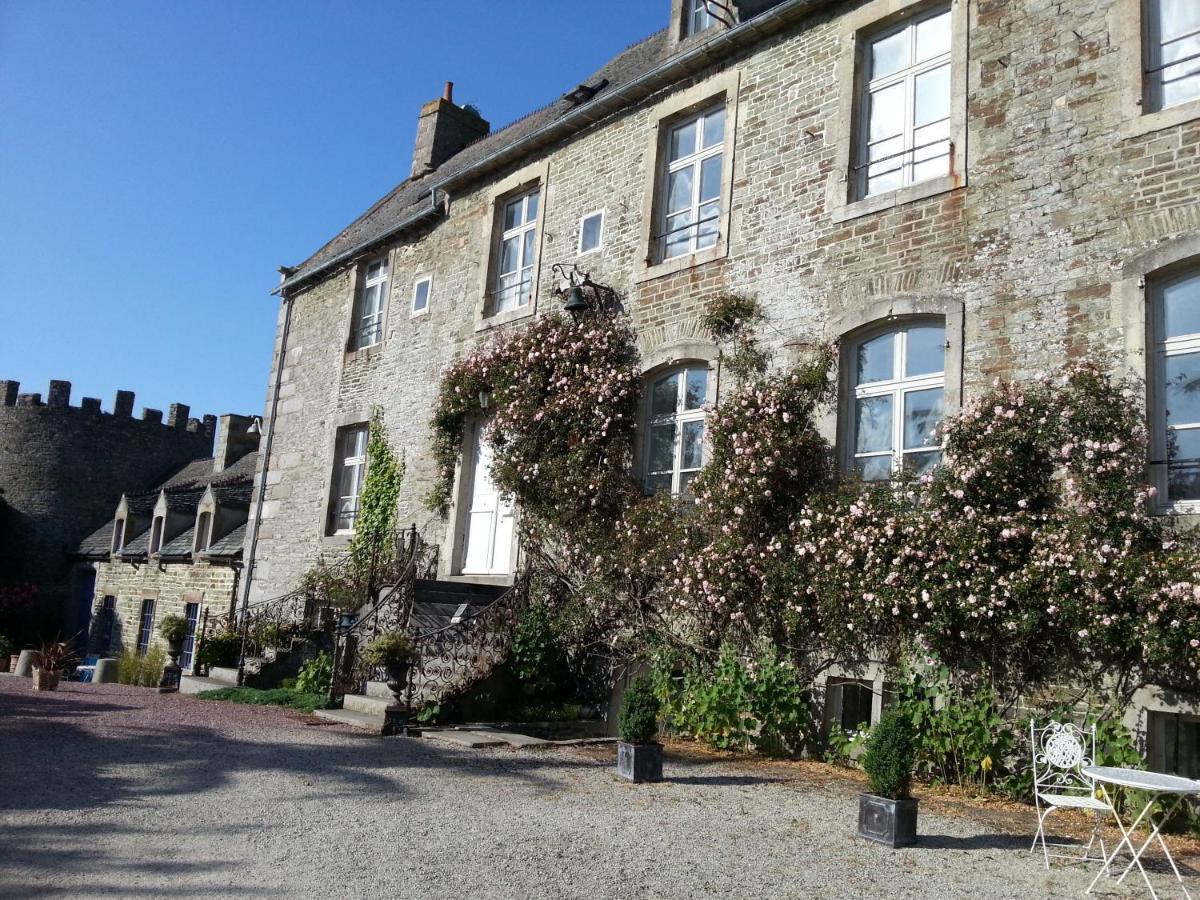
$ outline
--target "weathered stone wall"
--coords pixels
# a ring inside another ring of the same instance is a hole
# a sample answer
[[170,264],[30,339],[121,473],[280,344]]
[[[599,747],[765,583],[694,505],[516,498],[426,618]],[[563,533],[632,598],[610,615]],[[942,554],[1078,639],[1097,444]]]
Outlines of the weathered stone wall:
[[[758,296],[771,316],[765,336],[774,344],[835,337],[869,311],[934,299],[962,310],[961,390],[968,395],[997,376],[1029,376],[1082,354],[1107,355],[1119,369],[1140,352],[1130,336],[1143,327],[1144,309],[1114,288],[1147,251],[1200,230],[1199,120],[1137,135],[1122,104],[1124,67],[1139,49],[1116,27],[1131,6],[1123,0],[958,0],[970,11],[966,82],[961,101],[966,111],[965,185],[940,194],[837,222],[829,201],[839,182],[840,120],[852,98],[839,89],[838,66],[848,49],[845,21],[866,3],[840,3],[778,36],[524,163],[547,163],[537,308],[553,309],[551,262],[575,260],[580,216],[606,209],[603,249],[580,260],[594,279],[622,291],[649,353],[697,339],[697,316],[711,297],[729,289]],[[510,169],[453,198],[448,218],[395,244],[385,343],[367,354],[344,353],[352,309],[352,273],[342,270],[296,295],[274,438],[252,600],[290,591],[302,570],[340,541],[323,536],[335,431],[343,423],[366,420],[372,404],[382,405],[393,441],[407,454],[408,470],[401,500],[401,522],[417,521],[432,540],[440,540],[447,525],[424,511],[421,501],[434,475],[427,423],[442,370],[488,335],[475,326],[481,271],[488,258],[488,187],[511,174]],[[642,282],[644,197],[650,189],[652,109],[670,95],[730,69],[739,72],[728,258]],[[429,314],[409,317],[411,289],[417,275],[434,276]]]
[[5,560],[0,575],[34,581],[50,603],[61,601],[67,577],[67,554],[80,540],[112,516],[123,492],[146,489],[186,462],[211,455],[215,418],[188,419],[188,406],[172,405],[165,425],[160,411],[146,409],[141,419],[132,418],[133,392],[118,391],[113,413],[102,413],[99,399],[85,398],[79,407],[70,406],[70,383],[54,381],[45,400],[38,394],[19,395],[16,381],[0,381],[0,488],[11,511],[3,538]]
[[[137,564],[117,561],[96,563],[96,585],[92,605],[93,623],[90,652],[105,655],[118,656],[125,651],[132,652],[136,649],[142,603],[146,599],[155,599],[154,625],[150,646],[167,647],[158,630],[158,625],[166,615],[185,616],[186,604],[200,602],[199,614],[202,618],[207,608],[210,618],[230,613],[238,578],[238,570],[230,566],[201,561],[193,563],[171,562],[159,564],[155,561]],[[108,647],[98,646],[101,638],[95,626],[106,595],[116,597],[116,613],[111,642]]]

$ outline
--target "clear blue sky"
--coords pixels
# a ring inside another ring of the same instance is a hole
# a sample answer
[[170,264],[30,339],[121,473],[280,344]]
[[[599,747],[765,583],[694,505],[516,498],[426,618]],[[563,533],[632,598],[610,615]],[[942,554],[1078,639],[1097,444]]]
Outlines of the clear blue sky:
[[517,0],[460,0],[339,3],[310,0],[142,0],[135,2],[0,0],[0,379],[19,379],[24,392],[45,392],[51,377],[73,382],[72,402],[96,395],[108,411],[117,388],[135,390],[138,409],[188,402],[193,414],[262,411],[277,309],[275,267],[301,261],[408,174],[418,109],[453,79],[458,103],[474,103],[496,128],[554,99],[625,47],[666,24],[670,0]]

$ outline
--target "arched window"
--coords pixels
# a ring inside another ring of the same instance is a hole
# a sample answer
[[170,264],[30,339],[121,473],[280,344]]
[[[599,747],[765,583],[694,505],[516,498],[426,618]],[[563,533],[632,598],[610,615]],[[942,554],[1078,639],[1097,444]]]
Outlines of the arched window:
[[705,413],[708,391],[708,366],[703,363],[692,363],[656,377],[650,384],[644,457],[645,461],[645,487],[650,492],[668,491],[676,494],[687,491],[702,465]]
[[945,377],[945,327],[941,321],[924,321],[869,334],[850,347],[850,386],[846,416],[849,467],[867,481],[888,480],[896,471],[926,472],[939,462],[941,453],[934,431],[943,416]]
[[1165,465],[1158,465],[1160,495],[1172,503],[1200,500],[1200,265],[1194,265],[1186,270],[1150,280],[1150,290],[1154,322],[1155,370],[1153,381],[1157,383],[1155,410],[1157,441],[1165,452]]

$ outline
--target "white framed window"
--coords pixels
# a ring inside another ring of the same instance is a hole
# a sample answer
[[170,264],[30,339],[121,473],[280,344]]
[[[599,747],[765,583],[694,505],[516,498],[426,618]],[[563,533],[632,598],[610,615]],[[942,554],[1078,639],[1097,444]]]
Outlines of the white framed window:
[[686,36],[690,36],[701,33],[716,24],[717,20],[709,8],[706,0],[685,0],[685,19],[684,32]]
[[725,107],[723,103],[670,127],[666,139],[666,159],[660,187],[661,204],[660,231],[656,242],[661,258],[666,260],[696,252],[717,245],[721,215],[725,127]]
[[331,515],[331,528],[334,533],[353,533],[357,516],[360,496],[365,477],[367,461],[368,426],[363,424],[342,429],[338,437],[333,482],[333,493]]
[[850,388],[845,416],[848,427],[848,464],[866,481],[889,480],[894,472],[904,470],[919,474],[929,471],[940,461],[941,453],[935,431],[943,416],[945,385],[945,328],[942,322],[921,322],[868,335],[849,348]]
[[861,199],[949,175],[952,161],[951,126],[951,10],[947,4],[867,37],[858,62],[861,87],[854,168],[857,198]]
[[389,259],[385,256],[370,261],[363,268],[359,293],[356,305],[357,312],[352,340],[352,348],[356,350],[376,345],[382,341],[389,280]]
[[492,314],[503,313],[527,306],[532,300],[537,243],[537,226],[540,197],[540,187],[503,202],[495,268],[495,280],[492,290]]
[[707,364],[696,362],[658,376],[652,382],[649,389],[644,456],[645,487],[648,492],[668,491],[675,494],[687,491],[703,464],[703,448],[708,388],[708,369]]
[[143,655],[147,652],[153,632],[153,628],[155,612],[155,599],[144,599],[141,606],[136,651],[138,655]]
[[1200,4],[1195,0],[1144,0],[1144,83],[1145,103],[1149,111],[1158,111],[1181,103],[1200,98]]
[[414,285],[411,310],[411,316],[417,316],[426,313],[429,308],[430,299],[432,287],[432,277],[428,276],[417,279]]
[[581,218],[578,254],[583,255],[597,251],[602,247],[605,214],[603,210],[587,214]]
[[163,539],[164,523],[164,518],[160,516],[153,517],[149,552],[151,555],[158,554],[161,549]]
[[206,511],[199,514],[196,527],[194,552],[203,552],[207,550],[211,544],[212,530],[212,514]]
[[1200,502],[1200,266],[1194,266],[1180,273],[1151,280],[1149,286],[1155,346],[1155,425],[1163,453],[1161,463],[1154,466],[1158,482],[1159,496],[1171,504]]

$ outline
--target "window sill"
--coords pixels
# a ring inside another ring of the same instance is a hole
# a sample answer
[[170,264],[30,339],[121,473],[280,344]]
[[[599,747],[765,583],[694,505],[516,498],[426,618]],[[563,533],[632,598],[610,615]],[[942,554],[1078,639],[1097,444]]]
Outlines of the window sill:
[[475,332],[482,332],[533,316],[536,309],[536,300],[531,298],[530,302],[524,306],[515,309],[485,317],[476,322]]
[[353,532],[339,532],[332,534],[327,534],[323,535],[321,543],[323,548],[328,549],[343,549],[348,548],[353,536]]
[[839,205],[831,209],[830,218],[832,222],[838,223],[880,212],[952,191],[965,186],[966,182],[964,176],[952,174],[916,184],[890,192]]
[[420,310],[412,311],[410,314],[410,319],[417,319],[428,315],[429,311],[428,306]]
[[1126,139],[1142,136],[1157,131],[1169,128],[1200,118],[1200,99],[1195,99],[1153,112],[1147,112],[1132,118],[1128,118],[1121,124],[1121,136]]
[[719,241],[714,247],[693,253],[679,256],[653,264],[647,263],[645,269],[635,277],[635,283],[641,283],[659,278],[725,258],[729,255],[727,245],[724,241]]
[[357,349],[348,349],[345,351],[343,364],[345,365],[360,360],[367,360],[383,352],[384,342],[381,342]]

